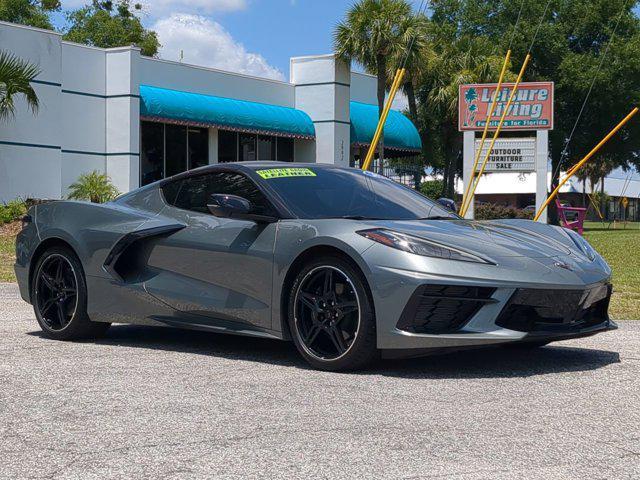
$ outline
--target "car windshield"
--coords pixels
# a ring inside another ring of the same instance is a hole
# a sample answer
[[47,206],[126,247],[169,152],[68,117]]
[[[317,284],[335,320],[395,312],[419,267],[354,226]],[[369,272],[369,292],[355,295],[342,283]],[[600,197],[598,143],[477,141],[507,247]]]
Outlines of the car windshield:
[[370,172],[364,172],[358,169],[316,168],[301,168],[265,169],[256,171],[264,180],[281,198],[297,217],[308,219],[320,219],[335,218],[397,220],[438,219],[453,219],[459,217],[442,206],[411,189],[401,185],[383,176]]

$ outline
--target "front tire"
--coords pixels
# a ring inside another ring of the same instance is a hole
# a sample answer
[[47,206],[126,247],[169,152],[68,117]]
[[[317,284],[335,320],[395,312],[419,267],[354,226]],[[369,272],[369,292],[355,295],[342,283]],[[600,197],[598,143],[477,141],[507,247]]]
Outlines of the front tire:
[[68,340],[100,337],[108,330],[110,323],[91,322],[87,314],[87,288],[83,268],[77,256],[70,249],[62,247],[54,247],[49,249],[38,259],[34,272],[31,288],[31,296],[36,318],[45,336],[52,339],[61,340]]
[[376,344],[376,324],[373,304],[367,289],[366,280],[361,272],[350,263],[337,256],[324,256],[305,265],[297,275],[293,283],[288,304],[288,321],[293,340],[298,350],[308,363],[319,369],[333,371],[355,370],[365,367],[374,361],[378,355]]

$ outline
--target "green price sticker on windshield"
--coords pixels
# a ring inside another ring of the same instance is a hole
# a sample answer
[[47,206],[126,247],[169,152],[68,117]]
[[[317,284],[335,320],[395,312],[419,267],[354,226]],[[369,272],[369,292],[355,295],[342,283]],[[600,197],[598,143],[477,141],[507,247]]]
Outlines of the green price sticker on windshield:
[[311,169],[307,168],[274,168],[270,169],[258,170],[255,172],[264,179],[282,178],[295,177],[315,177],[316,175]]

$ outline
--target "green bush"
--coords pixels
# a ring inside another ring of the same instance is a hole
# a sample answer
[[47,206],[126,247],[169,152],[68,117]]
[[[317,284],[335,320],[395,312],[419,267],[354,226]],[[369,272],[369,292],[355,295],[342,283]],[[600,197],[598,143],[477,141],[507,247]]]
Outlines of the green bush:
[[21,200],[17,199],[4,204],[0,204],[0,224],[9,223],[17,220],[24,216],[27,212],[27,207],[25,202]]
[[76,182],[69,186],[70,192],[68,198],[75,200],[89,201],[93,203],[103,203],[115,199],[119,194],[117,188],[113,185],[110,179],[107,175],[96,170],[90,173],[80,175]]
[[424,195],[435,200],[442,197],[443,185],[443,180],[433,180],[431,181],[423,182],[420,186],[420,192]]
[[488,204],[482,204],[475,206],[474,215],[476,220],[510,219],[533,219],[534,212],[507,206],[501,206],[501,205],[486,203]]

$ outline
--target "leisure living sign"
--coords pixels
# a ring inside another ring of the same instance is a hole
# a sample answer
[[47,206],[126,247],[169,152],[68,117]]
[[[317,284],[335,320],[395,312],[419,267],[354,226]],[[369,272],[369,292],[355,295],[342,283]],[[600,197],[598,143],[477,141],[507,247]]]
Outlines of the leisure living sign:
[[[553,82],[527,82],[519,85],[513,101],[508,110],[501,130],[553,130],[553,104],[554,86]],[[488,113],[497,88],[497,84],[468,84],[459,86],[459,131],[480,131],[484,129]],[[491,118],[489,128],[495,130],[504,111],[514,84],[504,83],[500,91],[497,105]]]

